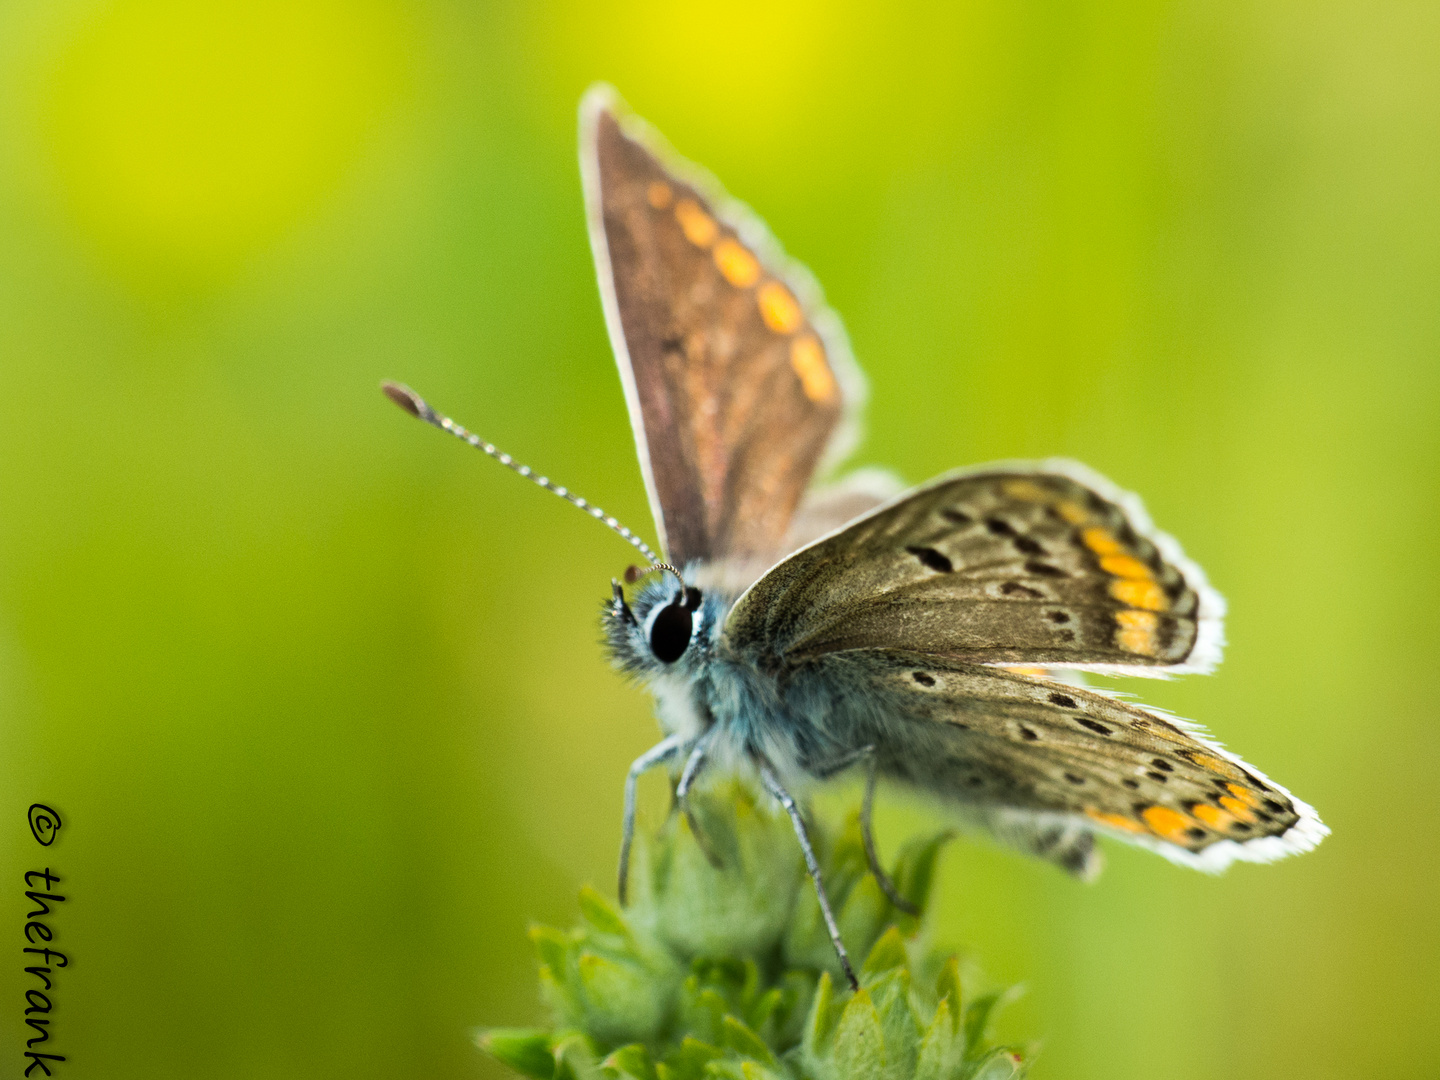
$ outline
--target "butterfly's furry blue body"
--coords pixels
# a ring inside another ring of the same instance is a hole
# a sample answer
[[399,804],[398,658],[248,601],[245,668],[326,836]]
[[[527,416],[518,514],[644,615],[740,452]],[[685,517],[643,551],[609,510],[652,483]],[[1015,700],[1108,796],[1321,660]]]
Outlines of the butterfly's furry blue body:
[[616,602],[607,603],[604,615],[607,641],[617,667],[653,691],[661,725],[667,735],[677,735],[688,746],[709,735],[707,753],[718,762],[742,767],[759,756],[769,761],[788,779],[797,780],[832,762],[842,762],[862,746],[852,708],[836,709],[836,686],[807,677],[803,669],[781,679],[764,672],[722,638],[721,629],[735,598],[708,590],[693,617],[694,628],[690,646],[679,660],[669,665],[657,660],[647,641],[647,624],[657,609],[676,600],[681,587],[671,578],[647,582],[630,605],[633,621]]
[[[917,711],[914,692],[890,689],[874,677],[877,671],[937,666],[937,658],[904,654],[840,653],[789,664],[765,651],[729,641],[722,631],[736,595],[708,590],[692,617],[692,638],[682,657],[670,664],[657,659],[647,639],[654,614],[681,597],[681,585],[667,576],[643,584],[628,605],[619,594],[605,605],[602,618],[611,657],[618,668],[653,692],[659,722],[673,750],[663,759],[642,760],[648,768],[664,760],[683,761],[699,747],[696,760],[730,773],[770,766],[790,791],[800,792],[852,766],[866,763],[879,774],[940,798],[954,815],[986,829],[1008,843],[1088,879],[1099,870],[1099,857],[1090,831],[1066,816],[966,804],[965,792],[957,789],[957,773],[974,768],[965,725],[938,723]],[[691,566],[685,580],[705,577],[702,566]]]

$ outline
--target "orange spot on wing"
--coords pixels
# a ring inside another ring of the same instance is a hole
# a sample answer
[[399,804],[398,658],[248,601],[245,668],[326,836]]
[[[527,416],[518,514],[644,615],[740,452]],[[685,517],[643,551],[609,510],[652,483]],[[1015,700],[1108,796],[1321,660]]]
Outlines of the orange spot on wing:
[[650,205],[656,209],[663,209],[669,206],[673,198],[673,193],[671,187],[663,181],[653,181],[647,189],[647,198]]
[[787,288],[778,282],[770,281],[761,287],[757,295],[757,299],[762,317],[767,326],[773,331],[780,334],[790,334],[800,327],[803,317],[799,304]]
[[1090,527],[1082,531],[1081,538],[1083,543],[1093,552],[1098,555],[1103,556],[1122,554],[1123,550],[1122,546],[1108,530],[1101,527]]
[[1154,580],[1119,579],[1112,582],[1109,590],[1112,597],[1132,607],[1153,611],[1165,611],[1169,605],[1169,600],[1161,587]]
[[1055,512],[1064,520],[1073,525],[1078,525],[1088,520],[1089,514],[1081,505],[1070,500],[1060,500],[1054,505]]
[[1149,827],[1156,835],[1172,843],[1184,845],[1191,839],[1185,835],[1187,829],[1192,828],[1192,820],[1185,815],[1167,807],[1151,806],[1142,812],[1142,816]]
[[1008,480],[1002,485],[1002,489],[1008,497],[1023,501],[1036,502],[1048,502],[1053,495],[1032,481],[1023,479]]
[[1239,799],[1228,796],[1220,796],[1219,801],[1221,805],[1238,819],[1247,823],[1252,823],[1257,820],[1255,815],[1249,807]]
[[1093,820],[1103,825],[1128,832],[1137,833],[1143,831],[1142,826],[1137,822],[1124,815],[1092,809],[1087,809],[1085,814]]
[[1116,641],[1120,648],[1126,651],[1143,655],[1154,655],[1159,648],[1155,632],[1159,621],[1153,612],[1138,610],[1123,610],[1116,613],[1117,630]]
[[736,240],[732,238],[726,238],[715,246],[713,254],[714,261],[722,274],[730,283],[738,288],[747,288],[755,283],[760,273],[760,266],[755,256]]
[[1005,666],[1004,670],[1016,674],[1035,677],[1044,677],[1048,674],[1045,668],[1030,666]]
[[1223,831],[1235,820],[1234,816],[1225,811],[1204,803],[1193,805],[1192,812],[1194,817],[1217,831]]
[[804,334],[791,343],[790,358],[791,365],[801,381],[803,391],[810,400],[817,403],[824,403],[833,400],[837,391],[835,379],[829,369],[819,340],[812,334]]
[[1203,769],[1228,777],[1238,776],[1238,770],[1229,762],[1220,758],[1202,753],[1190,751],[1185,754],[1194,764]]
[[1258,808],[1261,802],[1260,798],[1248,789],[1238,784],[1232,783],[1227,785],[1228,789],[1232,795],[1246,805],[1252,808]]
[[719,230],[713,218],[693,199],[685,198],[676,203],[674,214],[688,240],[696,246],[705,248],[714,242]]
[[1121,578],[1134,579],[1153,579],[1152,571],[1145,564],[1130,556],[1121,554],[1104,556],[1099,559],[1101,568],[1111,575]]

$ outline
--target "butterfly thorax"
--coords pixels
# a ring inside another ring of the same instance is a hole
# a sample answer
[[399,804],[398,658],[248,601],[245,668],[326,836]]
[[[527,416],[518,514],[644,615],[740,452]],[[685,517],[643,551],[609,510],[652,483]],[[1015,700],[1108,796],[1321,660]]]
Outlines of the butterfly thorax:
[[658,721],[667,734],[677,734],[690,741],[710,731],[713,755],[738,763],[758,753],[792,778],[824,772],[828,763],[854,755],[862,726],[847,721],[857,700],[844,701],[843,687],[805,678],[809,664],[761,663],[762,657],[738,647],[724,635],[725,620],[737,596],[731,592],[713,589],[703,592],[691,615],[691,637],[679,656],[666,661],[657,656],[656,625],[666,607],[684,602],[679,582],[668,579],[647,583],[627,604],[618,595],[605,605],[603,621],[612,663],[654,694]]

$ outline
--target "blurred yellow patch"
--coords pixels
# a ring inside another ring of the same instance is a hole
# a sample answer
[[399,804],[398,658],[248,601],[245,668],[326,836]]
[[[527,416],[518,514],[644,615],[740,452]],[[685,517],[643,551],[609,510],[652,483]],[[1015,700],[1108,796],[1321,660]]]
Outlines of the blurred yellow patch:
[[335,188],[402,81],[413,40],[395,7],[369,0],[211,0],[202,4],[163,0],[142,0],[112,6],[85,23],[43,76],[46,107],[41,121],[62,196],[80,225],[109,255],[144,273],[158,266],[187,273],[220,273],[278,235]]
[[725,5],[676,3],[672,0],[631,0],[625,3],[566,0],[555,4],[533,4],[526,8],[533,47],[548,58],[542,68],[560,75],[565,94],[573,93],[574,71],[584,72],[580,80],[608,79],[639,108],[660,95],[672,104],[676,114],[721,131],[732,144],[767,153],[791,143],[811,112],[826,105],[831,67],[855,52],[854,42],[846,41],[846,19],[822,0],[775,3],[764,0],[733,0]]

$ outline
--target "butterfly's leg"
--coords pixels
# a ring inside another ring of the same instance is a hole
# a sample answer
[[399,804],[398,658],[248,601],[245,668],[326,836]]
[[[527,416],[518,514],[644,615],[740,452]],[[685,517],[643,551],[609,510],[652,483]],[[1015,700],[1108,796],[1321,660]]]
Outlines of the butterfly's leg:
[[809,766],[808,770],[817,778],[821,780],[827,780],[844,771],[860,760],[869,758],[874,752],[874,746],[867,745],[859,749],[849,752],[840,757],[817,766]]
[[877,779],[877,763],[872,745],[867,745],[811,771],[819,778],[827,779],[843,771],[862,759],[867,762],[867,783],[860,820],[864,847],[870,869],[880,887],[892,904],[901,911],[912,916],[919,916],[919,910],[899,893],[898,889],[881,865],[876,849],[871,822],[874,793]]
[[800,811],[794,799],[782,785],[768,762],[757,758],[757,764],[762,782],[769,793],[781,803],[791,820],[803,853],[808,871],[814,885],[822,912],[833,946],[852,989],[858,991],[859,985],[844,945],[823,884],[822,873],[809,838],[807,829]]
[[900,894],[893,881],[881,866],[873,836],[872,825],[872,810],[878,772],[877,762],[872,747],[867,747],[867,779],[860,819],[863,843],[870,869],[880,887],[892,904],[901,911],[912,916],[917,916],[921,913],[914,904]]
[[624,813],[619,861],[618,882],[618,898],[622,906],[626,903],[630,852],[633,839],[636,810],[638,780],[644,773],[670,759],[683,748],[684,740],[672,734],[633,762],[627,774],[624,791]]
[[722,864],[711,848],[693,813],[689,800],[690,789],[706,760],[706,754],[715,729],[711,728],[696,741],[687,759],[675,791],[675,801],[683,814],[697,845],[713,867],[719,869]]

